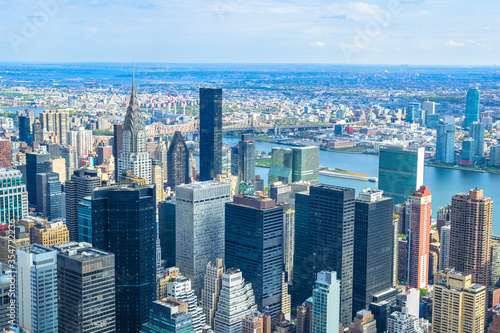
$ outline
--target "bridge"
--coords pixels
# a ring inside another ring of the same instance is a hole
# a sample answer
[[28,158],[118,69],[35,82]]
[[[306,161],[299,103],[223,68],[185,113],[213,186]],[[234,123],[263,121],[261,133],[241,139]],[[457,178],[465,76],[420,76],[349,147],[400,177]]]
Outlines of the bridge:
[[[227,125],[223,125],[223,131],[227,132],[232,131],[238,132],[243,131],[257,130],[266,131],[273,130],[276,136],[281,130],[319,129],[333,128],[336,124],[314,124],[280,125],[275,125],[271,123],[263,122],[250,117],[243,121]],[[197,119],[189,122],[190,123],[175,125],[166,125],[161,122],[156,122],[150,125],[146,126],[146,133],[148,137],[169,136],[173,136],[176,131],[180,131],[183,135],[194,134],[199,134],[199,119]]]

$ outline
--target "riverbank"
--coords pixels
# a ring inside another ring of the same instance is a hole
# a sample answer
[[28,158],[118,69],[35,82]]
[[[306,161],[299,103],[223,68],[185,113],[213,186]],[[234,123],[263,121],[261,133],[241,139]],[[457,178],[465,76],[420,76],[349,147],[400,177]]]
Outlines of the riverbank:
[[482,169],[472,169],[468,167],[453,166],[437,165],[429,163],[426,163],[425,166],[431,167],[448,169],[455,170],[472,172],[483,173],[499,173],[499,171],[490,171]]

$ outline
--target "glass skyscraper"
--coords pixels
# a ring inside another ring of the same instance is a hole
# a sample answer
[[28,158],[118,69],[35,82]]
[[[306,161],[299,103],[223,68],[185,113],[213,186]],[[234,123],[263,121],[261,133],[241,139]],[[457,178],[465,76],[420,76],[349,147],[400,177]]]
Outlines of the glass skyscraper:
[[319,153],[320,155],[319,147],[315,146],[310,146],[308,147],[292,147],[293,156],[292,175],[292,182],[297,182],[304,181],[308,182],[312,184],[319,184]]
[[317,278],[315,282],[315,286],[312,293],[313,304],[312,313],[312,320],[311,324],[312,328],[311,332],[334,333],[339,332],[339,317],[340,311],[339,307],[340,303],[341,283],[338,279],[336,271],[322,271],[317,273]]
[[271,167],[269,171],[268,178],[268,184],[270,185],[274,183],[279,181],[285,184],[292,183],[292,176],[293,154],[290,148],[277,148],[272,148],[272,156]]
[[255,151],[256,153],[255,145],[253,139],[253,135],[250,133],[246,134],[243,134],[239,143],[238,151],[239,153],[238,164],[239,162],[238,171],[239,182],[249,182],[255,179]]
[[471,123],[479,121],[480,98],[480,93],[478,88],[472,88],[468,90],[466,98],[466,108],[465,113],[464,128],[469,128]]
[[418,148],[399,146],[381,146],[379,154],[379,189],[384,191],[385,195],[394,199],[394,204],[402,204],[423,184],[424,164],[424,148]]
[[168,186],[174,191],[177,185],[183,184],[187,184],[190,182],[189,171],[189,151],[181,132],[176,131],[173,137],[172,141],[168,150],[167,157]]
[[200,181],[204,181],[213,180],[218,174],[222,174],[222,89],[212,88],[200,88],[200,172]]
[[420,109],[420,103],[418,103],[412,102],[408,104],[408,107],[406,113],[406,121],[410,123],[414,123],[419,121],[419,113],[421,112]]
[[166,267],[172,267],[176,265],[176,211],[175,198],[169,197],[168,199],[160,203],[158,207],[159,225],[159,235],[161,247],[161,257],[166,263]]
[[484,164],[484,146],[485,128],[485,124],[478,122],[474,122],[469,125],[469,136],[474,140],[475,148],[475,154],[476,156],[475,161],[476,161],[480,164]]
[[454,164],[454,150],[455,130],[455,126],[452,124],[437,124],[436,151],[436,162],[447,164]]
[[26,187],[23,183],[23,178],[20,170],[0,168],[0,225],[8,224],[12,220],[17,221],[28,215],[28,196],[26,191]]
[[32,152],[34,153],[26,153],[26,168],[27,176],[26,182],[28,194],[28,201],[30,206],[37,207],[37,182],[36,173],[49,172],[51,171],[50,154],[46,153]]
[[295,194],[295,207],[296,211],[295,216],[295,243],[293,281],[292,306],[298,306],[311,296],[310,292],[307,287],[303,285],[310,278],[311,264],[309,260],[309,251],[308,247],[309,241],[309,213],[310,197],[308,192],[299,192]]

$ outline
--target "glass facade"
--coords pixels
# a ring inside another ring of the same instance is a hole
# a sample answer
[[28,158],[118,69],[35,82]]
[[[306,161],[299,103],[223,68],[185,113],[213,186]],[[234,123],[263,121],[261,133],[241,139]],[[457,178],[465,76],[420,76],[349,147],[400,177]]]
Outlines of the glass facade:
[[454,152],[455,130],[455,126],[452,124],[437,124],[436,151],[436,161],[445,164],[454,164]]
[[310,278],[311,264],[308,253],[309,235],[309,211],[310,197],[308,192],[300,192],[295,194],[295,244],[293,282],[292,303],[292,307],[301,305],[303,302],[311,296],[310,290],[303,284]]
[[291,148],[272,148],[272,162],[270,170],[268,176],[268,183],[269,185],[279,181],[285,183],[283,184],[288,184],[292,182],[292,176],[293,154]]
[[480,93],[478,88],[472,88],[468,90],[466,98],[466,108],[465,113],[464,128],[469,128],[470,124],[474,122],[479,122],[480,98]]
[[206,181],[213,180],[218,174],[222,174],[222,89],[206,88],[200,88],[200,176],[200,181]]
[[161,254],[162,260],[165,260],[166,267],[172,267],[176,266],[176,233],[175,235],[176,227],[176,214],[175,216],[176,209],[175,200],[169,199],[159,204],[159,236],[161,244]]
[[475,161],[481,164],[485,163],[484,162],[484,146],[485,128],[485,124],[477,122],[474,122],[469,125],[470,130],[469,131],[469,136],[474,140],[475,144]]
[[173,191],[177,185],[186,184],[190,183],[189,170],[189,151],[181,132],[177,131],[174,135],[167,154],[168,185]]
[[319,147],[293,147],[292,150],[293,154],[292,177],[292,182],[298,182],[302,181],[309,182],[312,184],[319,184]]
[[238,174],[240,182],[249,182],[255,179],[255,160],[256,150],[252,134],[243,134],[239,143],[239,153],[240,155],[238,159],[239,166],[238,167]]

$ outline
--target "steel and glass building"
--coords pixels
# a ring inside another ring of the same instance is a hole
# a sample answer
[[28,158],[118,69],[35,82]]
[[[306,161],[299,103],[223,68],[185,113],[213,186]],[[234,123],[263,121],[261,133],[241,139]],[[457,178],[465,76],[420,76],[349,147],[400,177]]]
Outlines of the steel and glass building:
[[412,102],[410,104],[409,102],[406,112],[406,121],[410,123],[414,123],[419,121],[419,114],[421,111],[421,105],[420,103]]
[[282,283],[283,261],[283,206],[275,206],[275,200],[265,197],[246,195],[235,195],[232,202],[226,204],[225,226],[226,230],[225,247],[225,263],[227,267],[234,267],[241,270],[245,279],[252,283],[255,294],[255,298],[259,311],[263,312],[267,308],[270,315],[274,316],[282,310]]
[[160,203],[158,207],[159,227],[159,234],[161,249],[161,259],[165,261],[166,268],[176,266],[176,210],[175,197],[169,197],[168,199]]
[[19,123],[19,140],[23,142],[25,142],[29,145],[31,145],[33,140],[31,132],[31,121],[29,117],[25,116],[20,116],[18,117]]
[[200,181],[206,181],[213,180],[218,174],[222,174],[222,113],[222,89],[218,88],[200,88],[200,112],[199,116],[200,120]]
[[466,108],[465,113],[464,128],[469,128],[470,124],[474,122],[479,122],[480,98],[480,93],[478,88],[472,88],[468,90],[466,98]]
[[295,240],[293,276],[292,306],[298,306],[300,305],[311,296],[310,290],[308,288],[308,279],[312,276],[310,271],[312,268],[309,259],[309,215],[310,197],[309,192],[299,192],[295,194]]
[[379,154],[379,181],[378,188],[384,191],[384,195],[394,198],[394,204],[403,204],[419,187],[423,185],[424,171],[424,148],[418,148],[399,146],[381,146]]
[[37,152],[33,152],[31,153],[26,153],[26,184],[28,195],[28,201],[30,206],[37,207],[37,187],[38,187],[36,173],[51,172],[50,154]]
[[298,182],[303,181],[308,182],[312,184],[319,184],[319,153],[320,155],[319,147],[315,146],[310,146],[308,147],[292,147],[293,160],[292,169],[292,182]]
[[461,160],[469,164],[473,164],[475,162],[477,154],[476,153],[476,144],[474,139],[467,139],[462,141],[462,143]]
[[312,310],[312,332],[333,333],[339,332],[339,319],[341,311],[340,307],[341,301],[341,283],[337,278],[337,273],[334,271],[322,271],[317,273],[317,277],[314,288],[312,292],[313,305]]
[[271,167],[269,171],[268,178],[268,185],[272,184],[276,182],[281,182],[285,184],[293,183],[292,178],[293,154],[292,150],[289,148],[272,148],[272,156]]
[[478,163],[483,164],[484,162],[484,146],[485,128],[485,124],[478,122],[474,122],[469,125],[469,136],[474,140],[475,148],[475,159]]
[[452,124],[437,124],[436,151],[436,162],[447,164],[454,164],[454,152],[455,130],[455,126]]
[[249,182],[255,179],[255,165],[256,157],[255,159],[256,151],[255,144],[253,140],[253,134],[249,133],[250,134],[243,134],[239,142],[238,149],[239,154],[238,163],[238,176],[240,182]]
[[62,185],[59,179],[59,174],[52,172],[46,172],[36,174],[37,188],[37,211],[50,220],[58,219],[63,217],[62,206]]
[[26,190],[26,186],[23,182],[23,177],[20,171],[15,169],[10,169],[0,168],[0,225],[8,224],[12,220],[17,221],[28,215],[28,194]]
[[192,317],[188,312],[188,304],[184,302],[171,298],[167,298],[153,302],[152,309],[149,315],[149,321],[142,326],[141,333],[188,333],[193,332],[192,321]]
[[167,154],[168,185],[173,191],[177,185],[186,184],[190,184],[189,169],[190,164],[189,161],[189,151],[181,132],[176,131],[174,135]]

